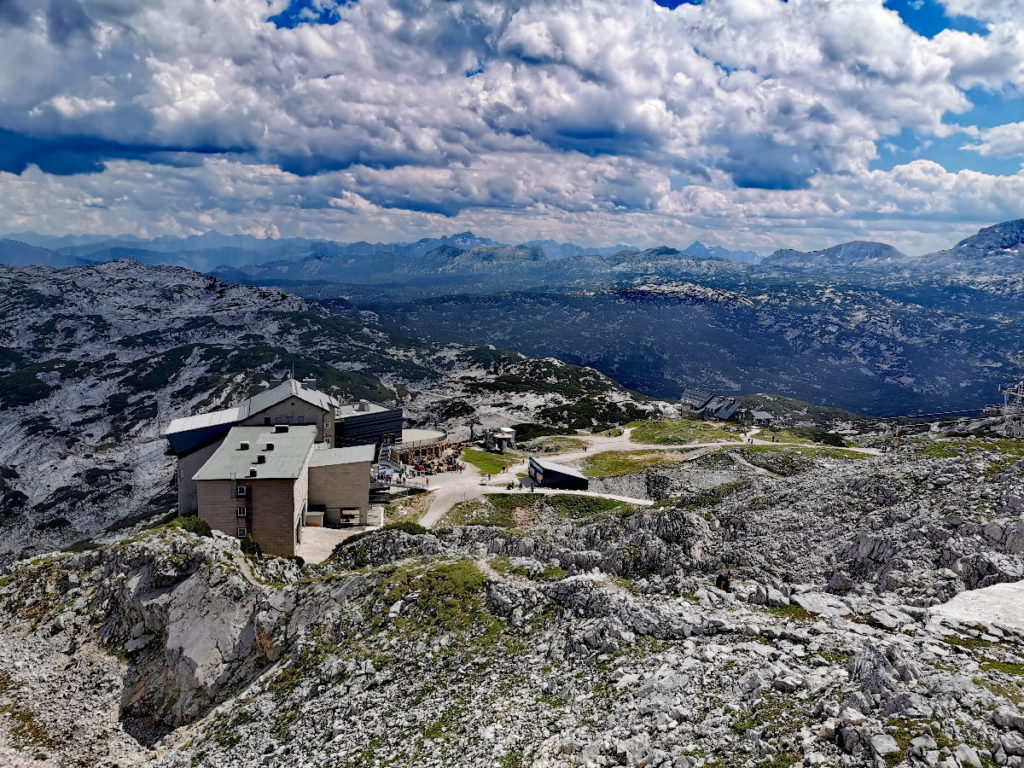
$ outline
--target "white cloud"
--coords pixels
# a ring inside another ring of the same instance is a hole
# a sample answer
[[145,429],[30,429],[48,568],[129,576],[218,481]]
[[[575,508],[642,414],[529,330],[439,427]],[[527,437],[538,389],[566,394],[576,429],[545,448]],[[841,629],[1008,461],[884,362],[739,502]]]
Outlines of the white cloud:
[[1024,158],[1024,122],[1018,122],[993,127],[980,131],[981,141],[976,144],[964,147],[976,151],[983,155],[1004,158]]
[[[704,227],[735,228],[743,244],[764,246],[769,238],[807,226],[809,237],[910,221],[928,231],[932,217],[1020,216],[1010,203],[1018,178],[947,174],[934,164],[901,166],[888,174],[870,170],[879,143],[908,129],[927,139],[957,132],[944,118],[970,108],[964,88],[1006,89],[1024,85],[1024,38],[1019,15],[983,11],[981,0],[947,0],[951,12],[975,14],[992,25],[988,36],[946,31],[931,41],[915,34],[878,0],[723,0],[669,11],[648,0],[567,0],[563,2],[368,0],[340,8],[339,23],[278,29],[266,19],[285,8],[284,0],[153,0],[149,3],[9,0],[0,7],[0,127],[40,140],[9,163],[16,171],[63,137],[90,137],[102,143],[95,157],[109,160],[105,173],[55,178],[35,171],[0,176],[0,225],[10,228],[191,231],[215,226],[232,231],[273,224],[283,232],[308,234],[402,236],[472,224],[509,240],[562,231],[588,241],[664,238]],[[1015,137],[1006,127],[984,131],[974,148],[985,155],[1012,156]]]
[[965,16],[987,21],[1019,21],[1024,15],[1024,0],[940,0],[950,16]]

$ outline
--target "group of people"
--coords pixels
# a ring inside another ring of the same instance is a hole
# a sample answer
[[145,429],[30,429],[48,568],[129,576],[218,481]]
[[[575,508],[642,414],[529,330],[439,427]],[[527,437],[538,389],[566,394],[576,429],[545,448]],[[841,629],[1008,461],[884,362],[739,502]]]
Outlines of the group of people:
[[422,459],[408,469],[408,472],[414,476],[429,476],[442,473],[453,472],[461,472],[465,470],[465,465],[461,460],[461,448],[453,448],[440,456]]

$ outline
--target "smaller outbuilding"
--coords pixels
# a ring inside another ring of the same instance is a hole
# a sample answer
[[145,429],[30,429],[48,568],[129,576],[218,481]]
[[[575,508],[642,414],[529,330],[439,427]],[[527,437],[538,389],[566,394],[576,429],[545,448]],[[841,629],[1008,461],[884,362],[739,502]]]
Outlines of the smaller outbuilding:
[[502,453],[506,450],[514,450],[516,447],[516,435],[515,430],[509,427],[504,427],[490,431],[485,435],[484,444],[485,449],[492,452]]
[[535,486],[571,490],[589,490],[589,479],[579,471],[573,468],[543,459],[529,457],[528,474]]
[[714,395],[712,392],[695,388],[686,388],[683,393],[680,400],[680,410],[684,413],[688,413],[700,410],[707,405]]

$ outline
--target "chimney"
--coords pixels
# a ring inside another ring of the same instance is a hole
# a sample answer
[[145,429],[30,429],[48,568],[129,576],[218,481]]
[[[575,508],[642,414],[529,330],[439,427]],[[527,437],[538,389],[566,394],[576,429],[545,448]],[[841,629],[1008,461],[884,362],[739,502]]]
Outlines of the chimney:
[[239,445],[239,450],[246,451],[250,449],[250,443],[247,441],[242,441]]
[[265,451],[273,451],[275,447],[274,443],[270,442],[267,442],[265,446]]
[[274,433],[279,434],[288,433],[289,429],[288,425],[276,425],[274,429]]
[[257,469],[253,468],[249,470],[249,474],[247,475],[251,478],[253,478],[257,477]]
[[256,456],[255,463],[260,464],[262,464],[266,463],[266,456],[262,454],[260,454]]

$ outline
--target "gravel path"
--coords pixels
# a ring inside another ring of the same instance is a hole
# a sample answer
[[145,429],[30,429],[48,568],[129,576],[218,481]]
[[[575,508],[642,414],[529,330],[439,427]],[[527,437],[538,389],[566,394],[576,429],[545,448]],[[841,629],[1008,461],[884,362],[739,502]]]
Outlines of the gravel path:
[[[437,524],[457,502],[483,497],[484,493],[511,492],[530,493],[519,489],[516,474],[525,472],[527,464],[525,460],[506,469],[504,473],[492,476],[492,481],[484,480],[478,469],[468,463],[462,473],[447,473],[430,477],[428,486],[432,495],[431,505],[420,520],[420,524],[429,528]],[[560,463],[572,463],[593,454],[610,451],[690,451],[682,457],[683,461],[691,461],[713,450],[724,447],[740,447],[746,444],[745,439],[700,443],[667,445],[638,443],[631,440],[632,428],[625,428],[619,436],[587,435],[572,435],[587,443],[587,450],[576,450],[548,457]],[[589,491],[565,491],[558,489],[537,489],[537,494],[570,493],[578,495],[606,498],[643,506],[653,504],[648,500],[605,494]],[[756,438],[759,430],[755,428],[748,433],[753,445],[796,446],[801,444],[768,441]],[[878,450],[865,448],[848,448],[854,452],[877,455]],[[510,491],[505,486],[511,481],[518,486]]]

